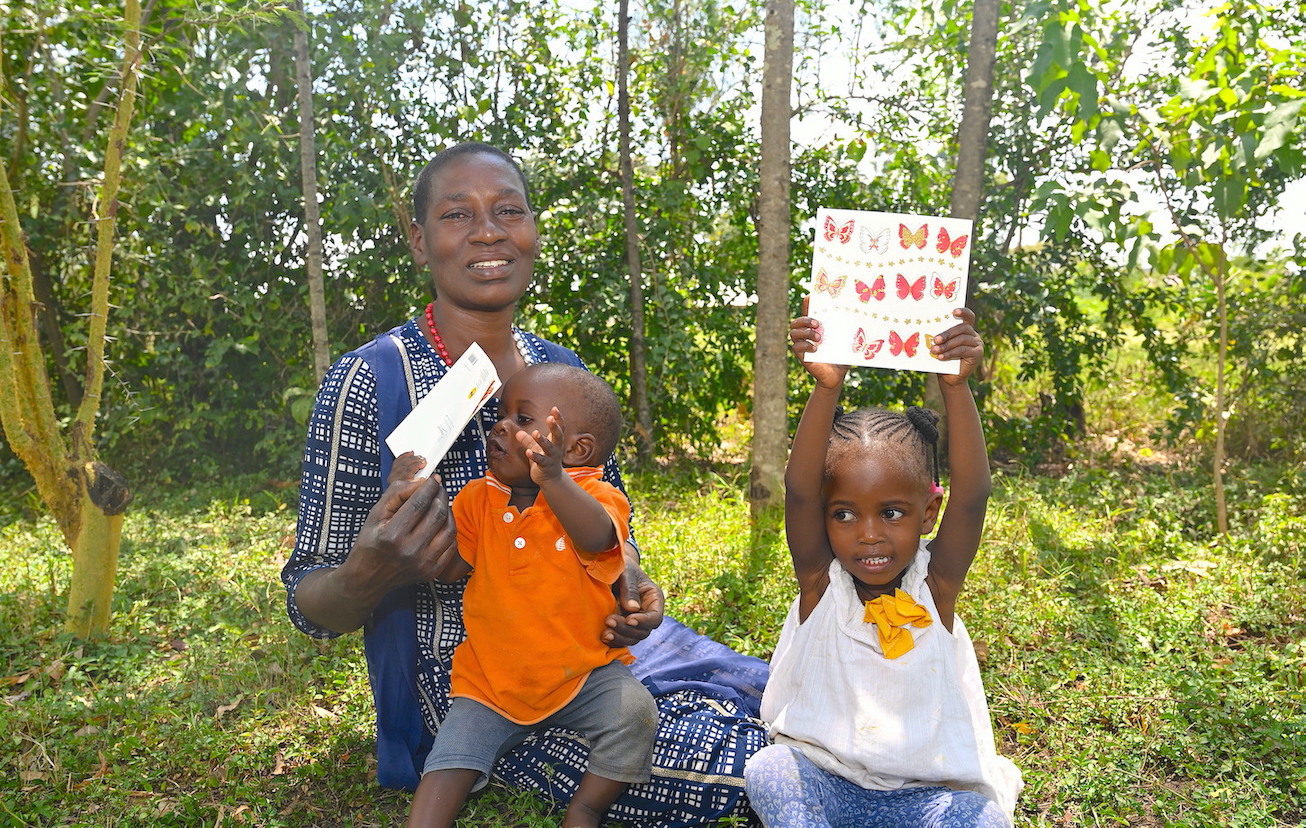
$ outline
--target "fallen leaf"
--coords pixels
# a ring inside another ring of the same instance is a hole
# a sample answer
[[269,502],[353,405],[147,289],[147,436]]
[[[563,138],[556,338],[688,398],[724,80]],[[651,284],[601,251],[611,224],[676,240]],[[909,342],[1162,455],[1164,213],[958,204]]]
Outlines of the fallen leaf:
[[333,719],[338,719],[339,715],[332,711],[316,705],[312,705],[311,707],[315,714],[322,718]]
[[225,714],[235,710],[244,699],[244,694],[238,694],[230,704],[218,706],[216,710],[216,718],[220,720]]
[[0,678],[0,683],[8,685],[13,685],[23,683],[29,679],[37,675],[41,672],[40,668],[35,667],[17,674],[2,678]]

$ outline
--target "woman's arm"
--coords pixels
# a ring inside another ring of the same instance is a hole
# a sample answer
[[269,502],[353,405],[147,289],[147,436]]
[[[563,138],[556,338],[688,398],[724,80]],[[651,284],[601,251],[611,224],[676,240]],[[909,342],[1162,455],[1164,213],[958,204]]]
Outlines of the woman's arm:
[[361,359],[348,355],[337,362],[323,380],[309,425],[305,450],[295,548],[281,575],[287,589],[289,616],[302,631],[316,637],[327,637],[359,629],[383,597],[394,587],[429,579],[456,555],[452,523],[449,519],[448,500],[437,478],[395,486],[382,499],[377,431],[376,387],[374,378]]

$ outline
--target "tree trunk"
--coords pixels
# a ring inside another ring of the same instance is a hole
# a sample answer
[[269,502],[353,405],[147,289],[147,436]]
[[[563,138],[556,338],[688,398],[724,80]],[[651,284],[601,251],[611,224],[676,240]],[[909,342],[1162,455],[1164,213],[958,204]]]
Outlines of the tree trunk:
[[788,444],[786,405],[787,396],[790,229],[790,132],[794,21],[794,0],[768,0],[765,24],[758,218],[758,267],[753,400],[753,434],[749,493],[750,511],[755,521],[765,521],[783,505],[783,477]]
[[619,0],[617,29],[619,46],[617,67],[620,173],[622,192],[626,260],[629,280],[629,298],[631,313],[630,361],[631,403],[635,407],[638,457],[644,464],[652,463],[655,445],[648,391],[647,352],[644,310],[644,291],[637,218],[635,206],[628,78],[629,61],[628,38],[629,21],[628,0]]
[[1218,333],[1216,373],[1216,440],[1213,459],[1213,483],[1218,532],[1222,535],[1228,535],[1227,503],[1223,477],[1229,401],[1226,382],[1228,346],[1229,342],[1227,292],[1228,260],[1224,253],[1228,239],[1223,239],[1217,253],[1218,259],[1211,268],[1217,296],[1218,320]]
[[102,463],[88,463],[81,471],[82,498],[80,506],[80,529],[73,545],[73,576],[68,593],[66,631],[83,638],[105,631],[109,623],[111,602],[115,587],[124,511],[132,497],[123,478]]
[[103,387],[110,279],[122,161],[133,114],[140,61],[141,11],[139,0],[126,0],[124,12],[124,55],[117,80],[118,98],[104,158],[104,176],[93,208],[96,242],[86,343],[87,364],[81,399],[67,437],[60,430],[52,402],[51,381],[37,333],[33,279],[7,169],[0,163],[0,248],[4,255],[6,275],[0,293],[0,390],[0,419],[11,446],[32,475],[41,496],[75,554],[66,629],[83,637],[97,634],[107,629],[124,510],[132,497],[122,478],[97,461],[93,438]]
[[962,116],[957,135],[958,154],[950,201],[951,217],[977,220],[982,202],[987,141],[991,116],[998,21],[1000,6],[998,0],[975,0],[967,60],[967,67]]
[[[983,200],[985,163],[991,116],[998,23],[1000,8],[999,0],[975,0],[973,7],[962,115],[957,134],[957,160],[950,199],[949,216],[978,222],[979,210]],[[947,423],[941,393],[937,383],[926,382],[925,405],[939,413],[940,457],[946,457]],[[976,280],[969,280],[967,303],[972,299]],[[978,236],[976,225],[971,234],[972,241]]]
[[308,39],[308,23],[301,0],[295,0],[294,11],[296,15],[294,36],[299,124],[299,136],[301,183],[306,229],[306,274],[308,283],[312,333],[313,357],[316,378],[319,382],[331,366],[325,312],[321,223],[316,174],[316,154],[312,96],[312,78]]

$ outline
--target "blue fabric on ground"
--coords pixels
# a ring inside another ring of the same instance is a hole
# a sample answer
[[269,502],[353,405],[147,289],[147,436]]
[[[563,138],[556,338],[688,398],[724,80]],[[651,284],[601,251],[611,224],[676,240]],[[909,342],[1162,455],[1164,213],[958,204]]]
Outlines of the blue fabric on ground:
[[669,694],[681,690],[696,690],[711,698],[735,702],[751,717],[759,717],[762,692],[769,674],[769,664],[761,659],[739,654],[710,638],[701,635],[672,618],[668,617],[646,640],[629,648],[637,660],[632,666],[633,673],[644,682],[656,696]]

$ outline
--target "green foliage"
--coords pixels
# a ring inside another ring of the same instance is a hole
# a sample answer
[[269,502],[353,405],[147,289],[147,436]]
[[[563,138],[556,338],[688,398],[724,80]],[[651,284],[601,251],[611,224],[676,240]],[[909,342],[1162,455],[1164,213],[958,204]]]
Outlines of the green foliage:
[[[1203,21],[1169,0],[1110,6],[1051,0],[1007,9],[1000,36],[986,201],[975,235],[972,296],[994,367],[985,394],[1003,394],[1000,382],[1038,383],[1047,401],[993,421],[1011,445],[1056,447],[1072,435],[1087,389],[1108,380],[1113,352],[1141,336],[1157,385],[1176,396],[1175,434],[1194,422],[1206,403],[1207,365],[1193,362],[1191,341],[1211,307],[1189,251],[1171,243],[1163,219],[1145,211],[1159,152],[1182,223],[1213,239],[1211,220],[1243,200],[1226,259],[1240,263],[1231,356],[1242,390],[1230,437],[1252,454],[1291,447],[1303,390],[1285,360],[1295,346],[1303,253],[1264,251],[1262,217],[1286,184],[1301,177],[1301,13],[1293,5],[1230,5],[1207,40]],[[182,479],[237,469],[293,476],[303,409],[313,390],[295,135],[298,128],[289,17],[279,4],[233,1],[204,8],[157,2],[144,28],[148,59],[129,150],[113,298],[111,372],[99,428],[105,459],[134,478],[160,474]],[[509,147],[527,162],[545,236],[543,256],[521,322],[572,346],[626,394],[630,315],[616,172],[611,13],[606,5],[347,0],[309,10],[326,251],[329,337],[337,355],[419,311],[431,292],[406,253],[408,183],[428,157],[454,141],[477,137]],[[756,101],[762,7],[752,0],[636,4],[630,65],[640,233],[646,283],[652,407],[663,451],[709,454],[722,439],[721,422],[748,413],[755,275]],[[948,203],[969,21],[967,4],[941,0],[928,4],[799,4],[792,238],[794,311],[811,252],[810,217],[822,206],[940,213]],[[53,7],[19,3],[0,12],[5,111],[0,148],[12,161],[34,262],[48,286],[46,329],[64,409],[77,398],[82,355],[77,316],[87,286],[89,229],[79,223],[99,156],[110,9],[84,1]],[[856,406],[920,398],[921,376],[867,373],[848,398]],[[1197,311],[1191,325],[1175,324],[1183,309]]]
[[[959,608],[978,647],[1000,748],[1023,769],[1027,786],[1017,811],[1017,826],[1153,824],[1175,826],[1292,826],[1306,819],[1306,594],[1306,471],[1296,466],[1264,467],[1232,481],[1233,531],[1222,545],[1206,542],[1209,514],[1189,493],[1196,480],[1176,469],[1144,465],[1106,467],[1088,465],[1060,479],[998,476],[984,544]],[[370,696],[359,636],[318,643],[299,634],[285,618],[278,575],[294,526],[287,492],[262,490],[248,478],[203,489],[143,491],[128,523],[112,628],[104,641],[81,644],[57,634],[69,560],[49,519],[9,516],[0,533],[0,680],[0,760],[11,770],[0,782],[0,825],[393,825],[404,819],[409,797],[375,787]],[[769,657],[795,589],[782,539],[776,538],[751,560],[746,473],[738,467],[685,466],[631,475],[631,488],[647,565],[666,590],[672,614],[746,653]],[[465,819],[493,826],[554,826],[560,816],[533,798],[494,789],[471,804]]]

